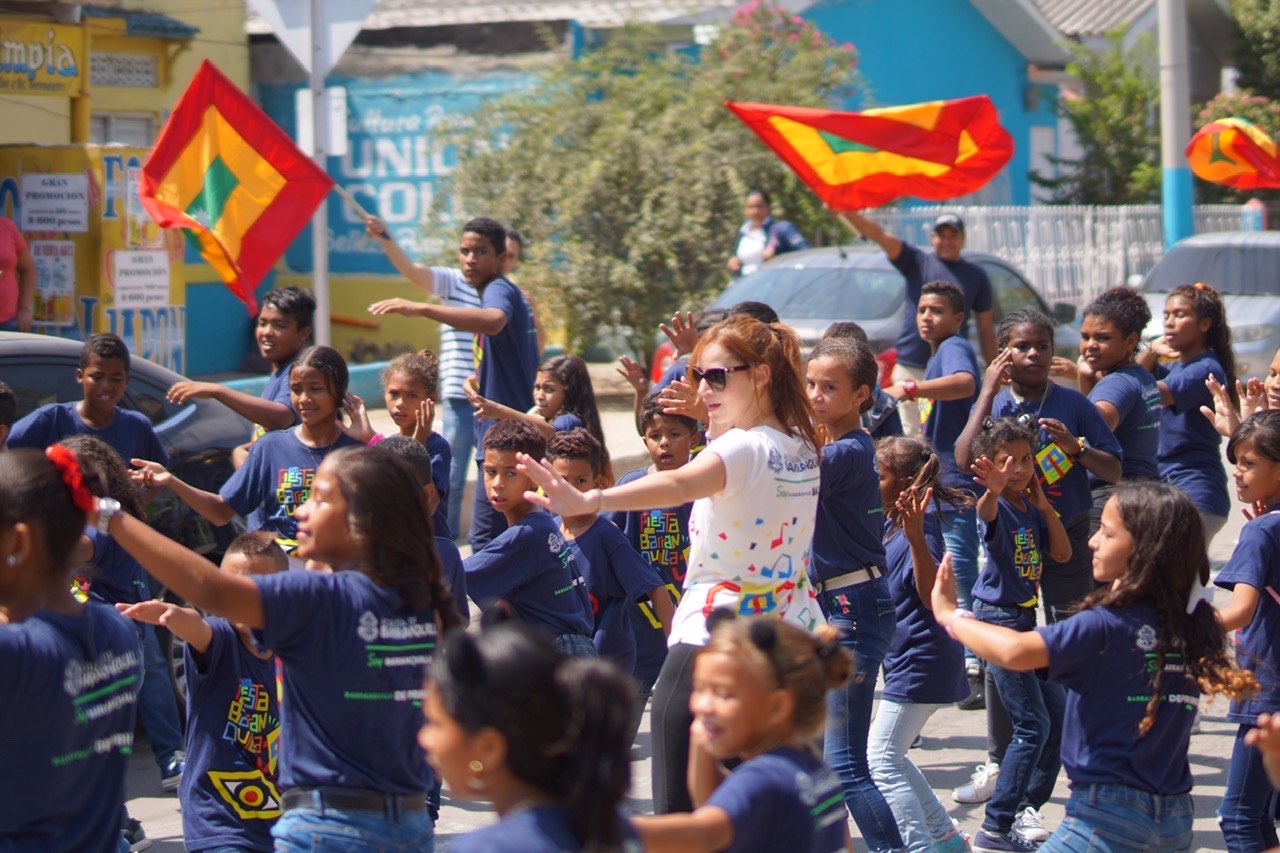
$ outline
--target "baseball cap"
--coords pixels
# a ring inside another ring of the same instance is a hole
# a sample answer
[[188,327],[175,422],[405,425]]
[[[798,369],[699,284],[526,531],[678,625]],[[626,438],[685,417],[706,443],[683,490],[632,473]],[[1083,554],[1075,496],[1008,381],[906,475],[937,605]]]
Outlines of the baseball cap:
[[938,216],[935,221],[932,230],[935,232],[944,227],[950,227],[956,229],[960,234],[965,234],[965,226],[963,220],[956,214],[949,213]]

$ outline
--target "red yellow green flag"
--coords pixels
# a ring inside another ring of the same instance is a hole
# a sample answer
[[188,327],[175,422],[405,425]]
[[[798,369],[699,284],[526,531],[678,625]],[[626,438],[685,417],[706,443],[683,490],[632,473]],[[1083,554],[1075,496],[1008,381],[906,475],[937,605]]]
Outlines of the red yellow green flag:
[[144,164],[140,190],[142,204],[161,227],[186,229],[199,245],[200,253],[251,312],[256,311],[255,288],[307,222],[334,184],[330,177],[299,149],[287,135],[209,61],[205,59],[176,106]]
[[999,123],[995,107],[986,95],[853,112],[761,104],[725,102],[727,106],[771,148],[831,209],[846,210],[874,207],[904,196],[942,200],[974,192],[994,177],[1013,155],[1013,140]]
[[1192,138],[1185,151],[1192,172],[1203,180],[1245,190],[1264,188],[1280,188],[1280,161],[1276,144],[1267,133],[1246,119],[1239,117],[1233,117],[1213,121],[1201,128]]

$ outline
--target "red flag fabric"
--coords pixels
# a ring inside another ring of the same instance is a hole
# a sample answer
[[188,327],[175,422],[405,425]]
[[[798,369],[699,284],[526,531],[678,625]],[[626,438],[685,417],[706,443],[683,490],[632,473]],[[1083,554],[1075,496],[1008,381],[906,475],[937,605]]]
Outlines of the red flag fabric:
[[999,123],[995,106],[986,95],[854,112],[748,103],[725,102],[727,106],[771,148],[829,206],[839,211],[879,206],[906,195],[938,201],[972,193],[986,184],[1012,158],[1013,140]]
[[330,177],[295,145],[290,137],[211,63],[205,59],[170,116],[143,167],[140,193],[142,204],[161,227],[182,228],[197,242],[202,256],[217,271],[232,292],[255,314],[254,289],[313,215],[334,184]]
[[1192,172],[1203,180],[1244,190],[1264,188],[1280,188],[1280,159],[1277,155],[1277,145],[1266,132],[1242,117],[1232,117],[1209,122],[1193,136],[1185,151]]

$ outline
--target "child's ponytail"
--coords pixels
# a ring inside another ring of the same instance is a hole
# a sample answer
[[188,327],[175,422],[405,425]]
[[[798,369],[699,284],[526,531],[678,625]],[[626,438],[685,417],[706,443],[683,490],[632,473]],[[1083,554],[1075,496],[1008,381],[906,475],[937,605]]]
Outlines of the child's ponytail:
[[562,660],[556,667],[556,684],[564,694],[570,717],[565,728],[565,737],[570,739],[557,788],[561,792],[572,821],[574,831],[586,851],[620,850],[623,840],[617,806],[627,792],[630,782],[630,739],[634,695],[632,685],[616,669],[600,660],[571,657]]
[[1205,347],[1213,352],[1226,374],[1225,385],[1234,406],[1240,405],[1236,388],[1237,376],[1235,357],[1223,299],[1217,290],[1209,284],[1198,282],[1191,285],[1181,285],[1172,290],[1169,298],[1179,297],[1190,302],[1197,317],[1210,320],[1210,328],[1205,334]]
[[[881,466],[887,466],[902,490],[914,488],[920,493],[932,488],[934,501],[944,503],[956,511],[972,508],[975,499],[969,492],[943,485],[940,481],[941,471],[941,458],[924,436],[888,436],[876,441],[877,460]],[[893,513],[893,507],[885,506],[886,513]]]
[[830,625],[823,625],[817,629],[814,635],[814,652],[825,672],[827,690],[839,689],[854,676],[854,663],[852,657],[843,651],[840,641],[840,629]]

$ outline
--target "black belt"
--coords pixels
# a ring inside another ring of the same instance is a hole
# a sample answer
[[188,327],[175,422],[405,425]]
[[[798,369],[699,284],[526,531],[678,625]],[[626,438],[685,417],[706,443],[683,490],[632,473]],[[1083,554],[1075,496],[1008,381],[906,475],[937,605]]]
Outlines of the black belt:
[[398,795],[369,790],[333,788],[296,788],[285,791],[282,796],[285,809],[308,808],[348,810],[380,811],[391,817],[395,817],[402,813],[420,812],[427,809],[425,792],[416,794]]

